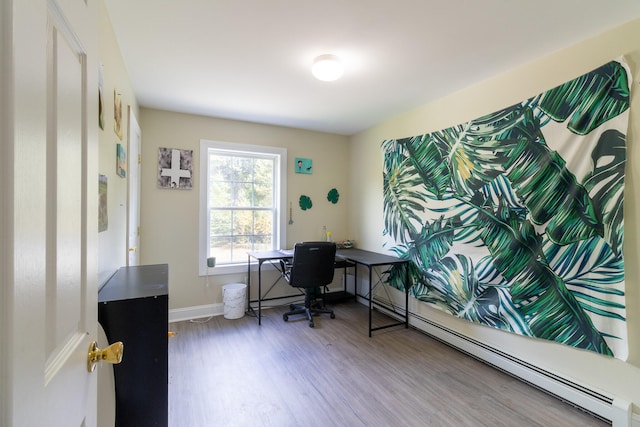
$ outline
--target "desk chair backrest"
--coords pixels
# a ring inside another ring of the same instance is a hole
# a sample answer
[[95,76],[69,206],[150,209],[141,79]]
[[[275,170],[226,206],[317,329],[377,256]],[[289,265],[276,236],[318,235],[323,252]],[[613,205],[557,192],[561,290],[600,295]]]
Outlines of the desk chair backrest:
[[320,242],[310,242],[296,243],[294,247],[294,251],[289,280],[290,285],[303,288],[326,286],[333,281],[336,246],[334,242]]

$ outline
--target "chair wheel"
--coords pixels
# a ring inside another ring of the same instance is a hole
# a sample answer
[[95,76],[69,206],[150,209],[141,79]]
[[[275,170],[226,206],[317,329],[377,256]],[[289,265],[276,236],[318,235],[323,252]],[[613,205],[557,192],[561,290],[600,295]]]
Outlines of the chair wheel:
[[330,317],[331,319],[335,319],[335,315],[332,311],[332,313],[330,313]]
[[288,321],[288,316],[287,314],[283,314],[283,319],[285,322]]

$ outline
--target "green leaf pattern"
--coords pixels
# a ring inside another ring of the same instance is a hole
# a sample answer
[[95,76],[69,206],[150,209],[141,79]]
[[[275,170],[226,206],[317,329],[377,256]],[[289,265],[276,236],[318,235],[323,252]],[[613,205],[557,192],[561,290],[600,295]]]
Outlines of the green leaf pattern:
[[327,196],[327,200],[332,203],[334,204],[338,203],[339,197],[339,193],[337,189],[333,188],[328,192]]
[[299,199],[299,205],[302,210],[307,210],[311,209],[313,205],[312,201],[310,197],[305,195],[301,195]]
[[[460,318],[527,336],[545,339],[611,356],[623,357],[626,350],[623,245],[623,199],[626,152],[624,129],[616,129],[613,118],[628,120],[630,79],[626,64],[617,60],[528,100],[461,125],[428,134],[383,142],[384,235],[389,250],[410,262],[412,294],[415,298]],[[582,157],[570,161],[591,162],[587,176],[576,176],[562,156],[550,148],[547,139],[552,137],[553,146],[578,143],[591,148],[571,151]],[[403,271],[391,268],[387,283],[399,289],[404,288]],[[550,123],[563,124],[567,141],[544,129]]]

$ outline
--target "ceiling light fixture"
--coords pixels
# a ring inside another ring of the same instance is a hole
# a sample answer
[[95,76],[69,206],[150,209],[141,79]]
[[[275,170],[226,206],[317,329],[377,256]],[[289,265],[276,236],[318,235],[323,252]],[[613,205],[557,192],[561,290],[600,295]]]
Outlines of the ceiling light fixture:
[[340,78],[344,72],[343,66],[340,60],[336,55],[326,54],[325,55],[321,55],[315,58],[312,68],[312,74],[318,79],[324,81],[334,81]]

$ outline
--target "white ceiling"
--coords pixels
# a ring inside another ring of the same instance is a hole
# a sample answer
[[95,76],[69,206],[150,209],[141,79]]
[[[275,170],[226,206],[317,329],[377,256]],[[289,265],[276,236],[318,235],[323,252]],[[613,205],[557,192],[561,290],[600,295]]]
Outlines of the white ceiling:
[[[139,104],[145,107],[351,135],[406,111],[640,17],[640,0],[628,0],[262,0],[104,0]],[[314,57],[326,53],[336,54],[343,58],[346,68],[344,78],[332,83],[318,81],[311,76],[310,67]]]

